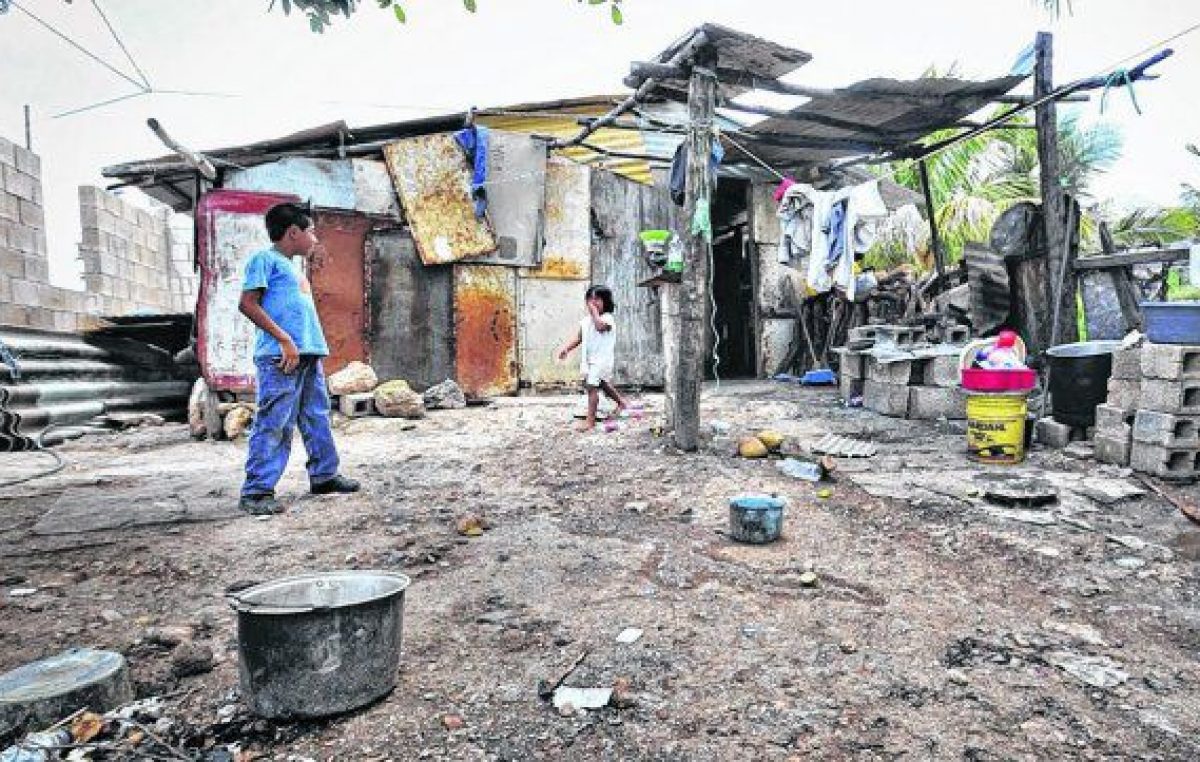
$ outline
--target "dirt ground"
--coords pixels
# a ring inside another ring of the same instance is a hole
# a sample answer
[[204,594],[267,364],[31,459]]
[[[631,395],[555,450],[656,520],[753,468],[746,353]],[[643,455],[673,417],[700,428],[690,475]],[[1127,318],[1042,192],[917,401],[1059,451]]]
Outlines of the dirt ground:
[[[77,646],[114,648],[127,656],[140,696],[167,695],[162,733],[217,760],[228,746],[279,760],[387,760],[1200,759],[1200,529],[1126,473],[1070,452],[1037,450],[1016,473],[1041,476],[1059,490],[1059,502],[1043,508],[997,507],[980,495],[980,479],[998,471],[967,463],[961,426],[894,420],[840,407],[833,391],[748,381],[706,390],[704,416],[738,433],[773,427],[803,446],[832,431],[878,444],[876,457],[842,462],[829,496],[780,472],[774,462],[732,458],[733,438],[717,437],[698,454],[679,455],[651,431],[656,414],[614,433],[576,434],[570,430],[575,397],[501,399],[492,407],[436,412],[416,422],[374,418],[337,422],[344,471],[364,481],[364,492],[347,498],[307,496],[299,444],[280,494],[291,510],[263,522],[234,510],[245,444],[193,442],[179,425],[69,444],[63,473],[0,492],[0,671]],[[236,621],[222,594],[231,586],[302,572],[342,568],[400,570],[414,579],[406,597],[402,664],[395,691],[369,708],[327,721],[285,724],[254,720],[238,697]],[[747,492],[778,493],[788,500],[782,541],[766,546],[737,545],[728,538],[728,500]],[[627,687],[616,706],[563,716],[537,694],[538,681],[555,676],[585,653],[566,686]],[[198,676],[175,678],[173,647],[151,643],[150,630],[175,625],[215,653],[215,668]],[[470,512],[485,516],[492,528],[476,539],[456,534],[455,519]],[[31,472],[38,456],[4,456],[3,476]],[[645,631],[632,645],[615,640],[629,626]],[[808,569],[818,574],[815,588],[799,582]],[[33,595],[11,597],[14,588],[37,588]]]

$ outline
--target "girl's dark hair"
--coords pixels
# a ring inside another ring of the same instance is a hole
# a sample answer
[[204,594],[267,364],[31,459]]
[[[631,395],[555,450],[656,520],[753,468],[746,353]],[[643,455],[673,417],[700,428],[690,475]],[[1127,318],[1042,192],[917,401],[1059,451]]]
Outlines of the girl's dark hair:
[[594,297],[600,299],[603,306],[602,313],[614,313],[615,309],[615,304],[613,300],[612,291],[607,286],[601,285],[592,285],[587,290],[585,294],[585,299],[589,299]]

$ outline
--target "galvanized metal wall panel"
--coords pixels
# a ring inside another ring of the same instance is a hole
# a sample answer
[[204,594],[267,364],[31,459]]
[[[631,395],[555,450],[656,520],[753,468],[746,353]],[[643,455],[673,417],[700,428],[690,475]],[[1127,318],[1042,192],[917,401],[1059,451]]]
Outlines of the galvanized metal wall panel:
[[418,252],[425,264],[444,264],[496,251],[497,242],[486,220],[476,219],[470,193],[470,173],[464,154],[449,133],[430,135],[396,141],[384,146],[384,155],[407,220],[412,228]]
[[578,385],[581,377],[577,352],[563,362],[557,359],[555,351],[573,335],[583,314],[582,307],[587,283],[578,281],[523,278],[519,281],[520,367],[520,381],[539,387]]
[[319,244],[307,261],[308,276],[330,354],[324,363],[326,374],[336,372],[353,360],[370,362],[366,335],[369,329],[367,304],[368,284],[364,252],[366,237],[372,225],[370,220],[360,215],[320,211],[316,216],[315,227]]
[[592,283],[606,285],[612,289],[616,306],[617,333],[615,383],[623,385],[658,386],[663,384],[662,340],[659,295],[649,288],[639,288],[637,284],[652,276],[638,236],[640,230],[669,227],[672,213],[666,187],[641,185],[606,171],[594,170],[591,176],[592,212],[596,225],[592,264]]
[[201,276],[197,310],[197,355],[206,382],[212,389],[248,391],[255,387],[253,356],[255,327],[238,310],[243,284],[245,262],[252,253],[271,246],[263,221],[263,214],[276,203],[299,200],[293,196],[242,191],[214,190],[202,196],[197,206],[197,255]]
[[354,209],[359,212],[391,217],[399,219],[401,213],[398,199],[385,163],[381,161],[366,159],[353,159],[351,163],[353,171],[354,192],[355,200]]
[[454,305],[456,348],[456,374],[458,382],[468,396],[479,398],[515,393],[518,385],[516,270],[509,267],[459,264],[454,266]]
[[392,229],[373,232],[368,236],[367,250],[372,269],[370,292],[371,321],[370,352],[373,366],[380,378],[406,380],[416,389],[423,390],[455,375],[452,266],[425,266],[418,257],[412,235],[406,230]]
[[320,207],[349,210],[355,209],[355,191],[354,172],[350,161],[301,158],[284,158],[277,161],[258,165],[242,170],[231,170],[226,173],[224,188],[252,191],[291,193]]
[[591,276],[591,228],[590,221],[591,207],[590,168],[567,159],[554,159],[547,162],[544,201],[544,240],[539,267],[522,270],[522,276],[543,279],[586,280]]
[[494,253],[471,259],[471,263],[534,267],[539,263],[543,223],[542,212],[545,196],[547,150],[545,142],[526,135],[492,131],[489,140],[487,191],[488,205],[487,215],[492,225],[498,246]]

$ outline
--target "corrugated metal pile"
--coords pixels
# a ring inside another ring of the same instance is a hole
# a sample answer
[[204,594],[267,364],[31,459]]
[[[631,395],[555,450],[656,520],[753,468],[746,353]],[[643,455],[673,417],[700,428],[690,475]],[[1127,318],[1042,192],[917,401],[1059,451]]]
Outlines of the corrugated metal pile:
[[105,421],[105,415],[149,412],[171,421],[185,418],[187,400],[195,370],[194,363],[177,363],[169,349],[107,331],[85,336],[0,326],[0,341],[5,352],[0,365],[0,452],[15,452],[36,449],[40,435],[42,445],[51,445],[95,431],[110,428],[114,420]]

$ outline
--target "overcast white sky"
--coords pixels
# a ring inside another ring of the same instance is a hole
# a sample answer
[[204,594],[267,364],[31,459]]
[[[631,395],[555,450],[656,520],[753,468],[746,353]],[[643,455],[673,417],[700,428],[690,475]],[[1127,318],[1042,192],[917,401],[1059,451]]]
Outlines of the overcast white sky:
[[[101,166],[165,153],[144,122],[154,115],[180,140],[199,149],[245,143],[339,119],[358,125],[401,120],[444,111],[621,91],[630,60],[646,60],[700,21],[721,23],[811,52],[815,59],[787,79],[815,86],[837,86],[873,76],[915,77],[932,64],[942,69],[956,63],[963,76],[984,78],[1004,74],[1039,29],[1055,31],[1055,77],[1060,82],[1097,73],[1133,53],[1200,22],[1200,4],[1192,0],[1073,0],[1074,14],[1055,21],[1032,0],[841,0],[624,0],[625,25],[613,26],[606,10],[569,0],[478,0],[478,14],[468,14],[456,0],[404,0],[410,23],[403,27],[369,0],[351,22],[341,18],[324,36],[311,34],[302,18],[267,12],[268,0],[98,0],[156,88],[226,93],[240,97],[149,95],[60,119],[55,114],[135,91],[132,86],[13,9],[0,17],[0,135],[23,143],[23,103],[33,106],[34,148],[43,158],[52,278],[65,283],[72,279],[78,234],[77,185],[101,182]],[[1177,55],[1157,68],[1163,78],[1136,88],[1143,115],[1136,115],[1125,93],[1112,93],[1104,118],[1121,128],[1125,138],[1125,158],[1099,183],[1099,196],[1133,201],[1174,202],[1182,182],[1200,183],[1200,160],[1185,153],[1184,143],[1200,140],[1200,31],[1174,43]],[[134,73],[89,0],[15,0],[118,68]],[[1088,118],[1099,118],[1099,98],[1081,107]]]

